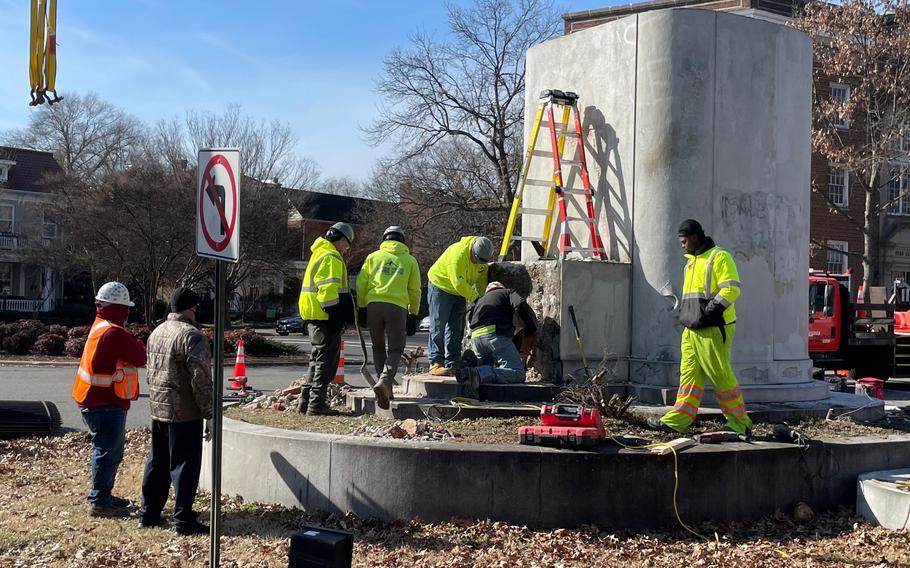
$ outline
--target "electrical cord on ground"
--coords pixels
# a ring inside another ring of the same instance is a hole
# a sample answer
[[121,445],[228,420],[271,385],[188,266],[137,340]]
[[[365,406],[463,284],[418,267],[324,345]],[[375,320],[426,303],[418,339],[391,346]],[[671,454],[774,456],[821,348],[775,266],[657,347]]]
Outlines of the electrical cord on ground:
[[857,408],[831,417],[835,419],[850,415],[870,407],[876,404],[880,400],[874,398],[869,395],[868,391],[864,390],[863,389],[863,393],[869,401],[868,403],[863,406]]
[[676,450],[672,445],[666,442],[655,442],[639,446],[634,446],[628,445],[620,441],[612,434],[608,434],[609,438],[623,448],[634,450],[647,450],[658,447],[665,447],[669,448],[673,456],[674,464],[674,484],[672,504],[676,519],[680,526],[690,533],[706,541],[711,540],[693,529],[682,520],[678,510],[678,498],[679,476],[678,458]]

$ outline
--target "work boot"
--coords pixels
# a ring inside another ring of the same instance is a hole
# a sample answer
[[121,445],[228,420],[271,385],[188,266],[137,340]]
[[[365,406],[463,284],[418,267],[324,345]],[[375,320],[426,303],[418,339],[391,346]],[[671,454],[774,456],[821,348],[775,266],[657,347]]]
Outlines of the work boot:
[[164,523],[164,519],[160,516],[148,518],[144,517],[140,517],[139,526],[141,528],[154,528],[161,527]]
[[302,414],[306,414],[309,404],[310,392],[309,388],[303,387],[305,388],[301,388],[301,392],[297,402],[297,411]]
[[463,367],[475,367],[479,365],[479,361],[476,355],[473,350],[467,348],[462,354],[461,361]]
[[454,376],[455,374],[453,370],[444,366],[444,365],[437,363],[431,363],[429,370],[429,373],[434,376],[439,376],[443,377],[448,376]]
[[92,505],[88,516],[98,518],[121,518],[129,516],[129,512],[126,508],[111,506]]
[[[460,382],[463,395],[468,398],[479,399],[480,373],[475,367],[468,367],[467,368],[459,369],[459,373],[463,378]],[[456,375],[456,380],[458,380],[458,375]]]
[[647,418],[647,424],[650,429],[660,432],[667,433],[681,434],[682,433],[674,429],[662,422],[659,417],[655,416],[651,416]]
[[112,496],[112,503],[114,507],[123,508],[129,507],[132,504],[130,500],[120,497]]
[[376,383],[373,389],[377,406],[381,409],[386,410],[390,409],[390,401],[392,398],[392,383],[383,379]]

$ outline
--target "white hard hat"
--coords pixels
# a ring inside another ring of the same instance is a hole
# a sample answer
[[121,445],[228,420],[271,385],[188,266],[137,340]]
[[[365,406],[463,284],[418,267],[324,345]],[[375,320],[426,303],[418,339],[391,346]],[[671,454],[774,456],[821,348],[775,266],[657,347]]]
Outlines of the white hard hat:
[[471,251],[478,260],[483,263],[491,262],[495,254],[493,242],[486,237],[480,236],[473,241],[471,248]]
[[119,282],[113,281],[101,286],[96,295],[95,300],[112,304],[124,305],[130,307],[136,306],[130,299],[129,291],[125,285]]

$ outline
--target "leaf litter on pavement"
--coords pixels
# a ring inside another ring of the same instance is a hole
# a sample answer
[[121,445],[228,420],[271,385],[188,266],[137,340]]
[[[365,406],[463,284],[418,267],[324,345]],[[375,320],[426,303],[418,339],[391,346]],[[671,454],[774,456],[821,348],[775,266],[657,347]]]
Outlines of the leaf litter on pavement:
[[[852,509],[823,514],[801,524],[783,513],[757,521],[723,524],[701,523],[696,530],[710,537],[706,542],[676,529],[639,533],[603,530],[589,525],[573,529],[541,530],[499,522],[455,518],[443,523],[429,523],[416,519],[387,523],[347,515],[308,513],[273,505],[254,504],[227,497],[223,500],[222,566],[233,567],[286,567],[290,533],[303,525],[321,525],[355,532],[354,566],[426,566],[430,567],[513,566],[546,567],[591,566],[655,567],[706,566],[853,566],[876,567],[910,566],[910,541],[907,531],[891,531],[869,525],[854,516]],[[0,441],[0,567],[91,567],[102,566],[206,567],[208,552],[207,537],[177,537],[170,528],[140,529],[134,512],[130,519],[90,519],[84,499],[88,481],[90,446],[85,433],[71,433],[64,436]],[[125,456],[114,492],[139,504],[142,470],[149,446],[148,430],[128,431]],[[196,505],[204,519],[208,512],[208,495],[200,494]]]

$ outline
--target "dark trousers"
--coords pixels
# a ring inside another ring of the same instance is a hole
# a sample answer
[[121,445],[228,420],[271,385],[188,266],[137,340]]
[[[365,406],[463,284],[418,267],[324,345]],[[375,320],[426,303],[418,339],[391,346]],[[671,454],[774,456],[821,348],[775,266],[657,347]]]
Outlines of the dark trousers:
[[320,321],[307,321],[307,328],[311,344],[310,362],[305,384],[302,389],[301,398],[308,392],[308,407],[321,409],[328,406],[327,393],[328,386],[333,380],[338,369],[341,339],[341,331],[334,332],[329,330],[328,322]]
[[176,528],[189,525],[196,521],[196,515],[192,508],[198,486],[202,459],[203,419],[186,422],[171,423],[152,420],[151,433],[151,450],[146,464],[142,488],[143,499],[140,513],[143,520],[154,521],[160,517],[168,496],[170,485],[173,484],[175,491],[174,523]]
[[[407,310],[394,304],[382,302],[371,302],[367,307],[367,322],[372,343],[372,349],[375,370],[380,380],[392,383],[396,375],[400,361],[406,346],[407,332],[406,334]],[[385,345],[388,337],[388,347]]]

